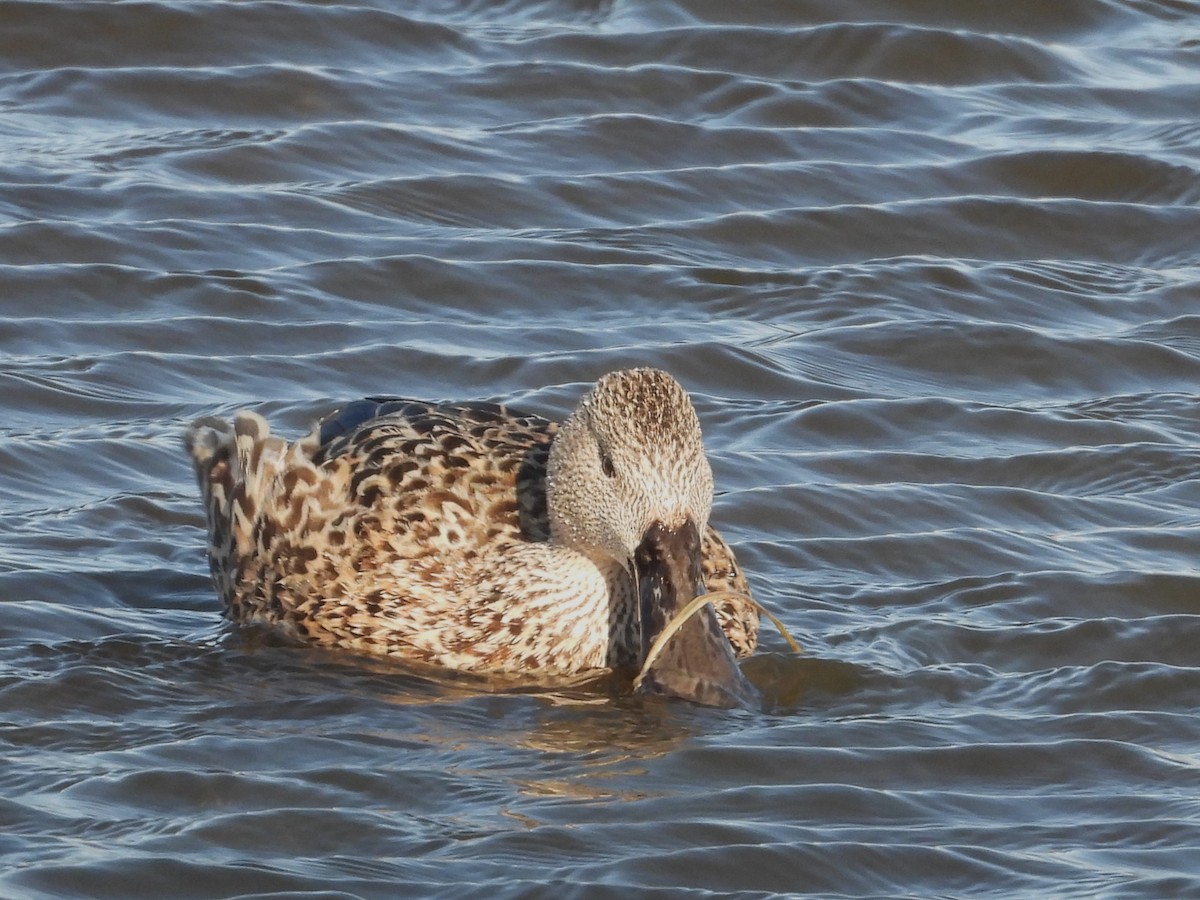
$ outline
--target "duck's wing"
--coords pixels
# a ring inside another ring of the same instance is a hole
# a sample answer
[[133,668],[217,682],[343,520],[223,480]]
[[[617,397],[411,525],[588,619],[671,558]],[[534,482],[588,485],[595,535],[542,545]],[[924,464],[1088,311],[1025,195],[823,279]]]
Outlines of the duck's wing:
[[349,491],[354,502],[367,509],[385,506],[415,510],[441,502],[456,502],[472,509],[483,503],[487,509],[475,509],[476,519],[489,533],[499,529],[525,540],[547,540],[546,473],[550,443],[557,431],[556,423],[494,403],[436,403],[389,397],[374,397],[348,403],[315,425],[313,463],[320,466],[348,465],[353,473]]

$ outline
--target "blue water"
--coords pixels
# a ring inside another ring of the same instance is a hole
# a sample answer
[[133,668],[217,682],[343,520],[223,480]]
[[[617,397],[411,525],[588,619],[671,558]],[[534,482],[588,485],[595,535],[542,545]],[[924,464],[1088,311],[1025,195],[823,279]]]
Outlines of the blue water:
[[[472,2],[17,2],[0,2],[0,896],[21,897],[814,895],[824,897],[1200,897],[1200,4],[1186,0],[965,3]],[[755,590],[806,647],[799,660],[765,627],[763,652],[745,666],[768,700],[763,712],[432,679],[223,624],[203,558],[202,510],[180,438],[192,418],[253,407],[291,436],[344,400],[370,394],[502,401],[561,418],[598,374],[629,365],[661,365],[686,384],[699,410],[719,490],[713,518],[737,549]]]

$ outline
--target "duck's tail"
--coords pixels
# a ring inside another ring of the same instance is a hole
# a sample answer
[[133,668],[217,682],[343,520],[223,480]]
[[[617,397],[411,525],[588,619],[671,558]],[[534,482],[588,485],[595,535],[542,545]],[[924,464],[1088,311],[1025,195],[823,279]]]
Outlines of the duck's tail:
[[186,449],[192,458],[206,511],[209,563],[220,595],[227,605],[232,605],[246,566],[255,556],[256,525],[272,491],[288,448],[284,439],[272,436],[265,420],[256,413],[244,411],[236,414],[232,423],[213,417],[200,418],[187,429],[184,440]]

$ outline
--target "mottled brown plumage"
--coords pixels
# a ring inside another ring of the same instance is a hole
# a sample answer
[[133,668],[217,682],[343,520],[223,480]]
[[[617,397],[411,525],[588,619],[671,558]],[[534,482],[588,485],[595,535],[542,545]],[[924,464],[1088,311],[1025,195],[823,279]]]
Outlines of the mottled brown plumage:
[[[229,617],[270,624],[299,639],[463,670],[552,674],[640,664],[637,594],[630,567],[634,549],[650,522],[694,522],[703,536],[701,577],[709,589],[749,590],[731,551],[707,522],[713,487],[694,412],[684,390],[664,372],[640,369],[610,374],[593,387],[564,426],[493,404],[440,404],[374,398],[347,405],[294,444],[274,436],[258,414],[241,411],[231,423],[207,417],[190,426],[186,439],[206,504],[210,568]],[[724,602],[715,612],[737,655],[752,653],[757,639],[758,613],[747,604]]]

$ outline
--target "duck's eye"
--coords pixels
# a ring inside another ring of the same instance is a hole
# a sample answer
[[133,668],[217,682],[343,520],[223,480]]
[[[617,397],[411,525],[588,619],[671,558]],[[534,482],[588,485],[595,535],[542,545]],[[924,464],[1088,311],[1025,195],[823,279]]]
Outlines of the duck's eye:
[[602,453],[601,458],[601,465],[603,473],[609,478],[614,478],[616,474],[615,468],[611,457],[606,453]]

